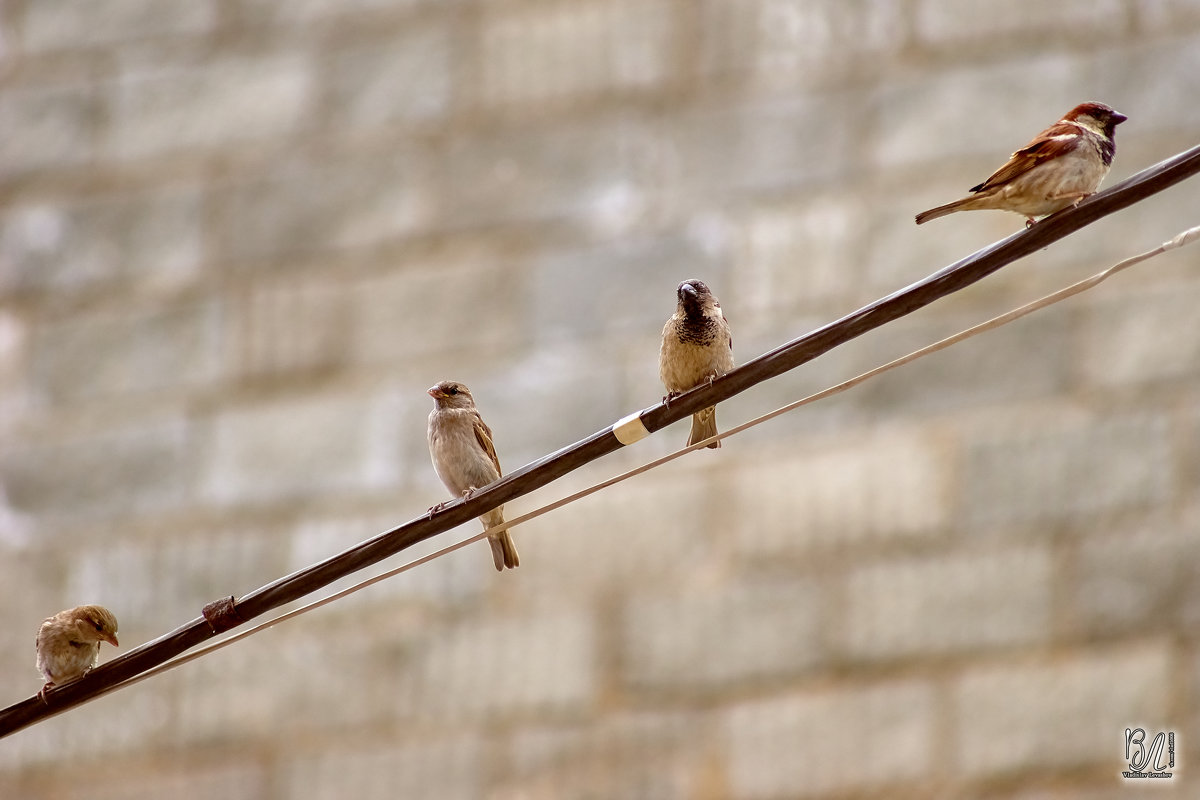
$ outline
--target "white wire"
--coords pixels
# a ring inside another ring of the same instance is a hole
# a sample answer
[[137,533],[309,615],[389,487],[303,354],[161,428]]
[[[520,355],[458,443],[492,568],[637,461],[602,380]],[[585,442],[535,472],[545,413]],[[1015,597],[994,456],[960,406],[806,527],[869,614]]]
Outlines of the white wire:
[[206,645],[108,688],[97,697],[170,670],[286,621],[330,603],[519,524],[526,522],[628,479],[663,465],[693,451],[706,447],[713,442],[728,438],[800,407],[845,391],[881,374],[980,334],[1002,326],[1094,287],[1120,272],[1159,254],[1200,240],[1200,226],[1196,226],[1176,236],[1154,249],[1124,260],[1101,272],[1055,292],[821,391],[788,404],[721,433],[603,481],[414,560],[223,639]]

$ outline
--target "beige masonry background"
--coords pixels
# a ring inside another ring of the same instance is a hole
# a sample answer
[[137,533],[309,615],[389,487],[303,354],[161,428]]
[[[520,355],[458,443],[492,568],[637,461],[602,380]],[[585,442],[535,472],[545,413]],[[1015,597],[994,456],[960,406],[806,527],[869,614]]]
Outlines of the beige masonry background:
[[[1102,99],[1126,113],[1111,183],[1200,141],[1200,3],[1193,0],[741,0],[104,0],[8,0],[0,9],[0,705],[37,691],[32,637],[43,616],[79,602],[102,602],[118,614],[124,651],[194,618],[208,600],[245,592],[418,515],[444,495],[425,452],[426,386],[449,377],[471,385],[510,470],[658,400],[657,339],[680,279],[703,277],[723,300],[741,362],[1018,230],[1017,216],[967,213],[916,228],[913,213],[959,195],[1077,101]],[[518,528],[522,568],[499,576],[480,544],[188,666],[0,741],[0,797],[42,800],[117,798],[630,798],[697,800],[839,797],[1110,800],[1133,792],[1120,782],[1125,727],[1176,731],[1179,778],[1154,797],[1195,796],[1200,744],[1200,250],[1157,258],[1096,291]],[[724,428],[1010,308],[1200,224],[1200,182],[1192,180],[719,408]],[[510,506],[515,514],[678,447],[687,436],[679,425]]]

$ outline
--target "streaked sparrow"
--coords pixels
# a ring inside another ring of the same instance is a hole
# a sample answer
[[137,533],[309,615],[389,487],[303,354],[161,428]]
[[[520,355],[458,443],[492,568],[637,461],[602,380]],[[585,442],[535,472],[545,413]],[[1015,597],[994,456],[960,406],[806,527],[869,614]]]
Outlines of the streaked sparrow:
[[1027,227],[1035,223],[1034,217],[1050,214],[1077,203],[1095,192],[1109,171],[1115,152],[1115,127],[1128,118],[1107,105],[1097,102],[1085,102],[1075,107],[1059,121],[1040,133],[1024,147],[1012,154],[1010,160],[982,183],[972,188],[970,196],[920,213],[915,218],[918,224],[958,211],[984,209],[1013,211],[1027,217]]
[[46,682],[38,695],[44,699],[47,690],[82,677],[98,663],[101,642],[108,642],[116,648],[118,623],[111,611],[99,605],[84,605],[59,612],[43,622],[36,637],[37,668]]
[[[660,377],[668,392],[667,399],[725,374],[734,367],[730,329],[717,298],[701,280],[688,279],[677,286],[677,309],[663,328],[660,352]],[[715,405],[694,413],[688,445],[716,435]],[[720,447],[720,442],[716,441],[707,446],[711,448]]]
[[[483,420],[467,387],[456,381],[442,381],[429,389],[428,394],[435,400],[435,408],[428,417],[428,445],[435,470],[445,486],[453,495],[469,497],[474,491],[500,479],[502,472],[493,442],[492,432]],[[520,564],[518,552],[508,530],[488,537],[496,570],[515,568]],[[504,522],[503,505],[479,517],[485,529]]]

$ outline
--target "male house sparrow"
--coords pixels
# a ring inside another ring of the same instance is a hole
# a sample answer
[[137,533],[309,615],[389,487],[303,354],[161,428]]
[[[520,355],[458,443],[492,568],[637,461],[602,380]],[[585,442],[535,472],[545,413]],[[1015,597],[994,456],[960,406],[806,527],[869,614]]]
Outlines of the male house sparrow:
[[[493,443],[491,431],[481,418],[470,392],[466,386],[454,381],[442,381],[428,390],[436,405],[428,420],[428,445],[435,470],[445,486],[455,495],[468,497],[476,490],[502,477],[501,469]],[[488,537],[496,570],[519,567],[519,555],[509,532],[505,531]],[[504,522],[503,505],[479,517],[485,529]]]
[[[660,351],[660,376],[668,392],[668,400],[672,397],[725,374],[733,368],[732,340],[729,327],[716,297],[702,280],[688,279],[677,287],[677,310],[664,326]],[[693,414],[688,446],[717,434],[714,405]],[[720,442],[716,441],[707,446],[711,448],[720,447]]]
[[1075,107],[1059,121],[1040,133],[1026,146],[1012,154],[1009,161],[982,183],[972,188],[971,196],[916,214],[917,224],[958,211],[984,209],[1008,210],[1027,216],[1027,226],[1034,224],[1034,217],[1050,214],[1077,203],[1095,192],[1109,171],[1115,152],[1115,126],[1126,120],[1126,116],[1100,102],[1085,102]]
[[85,605],[59,612],[43,622],[36,637],[37,668],[46,681],[38,695],[44,699],[46,690],[81,677],[98,663],[100,646],[102,640],[118,647],[116,618],[108,609],[97,605]]

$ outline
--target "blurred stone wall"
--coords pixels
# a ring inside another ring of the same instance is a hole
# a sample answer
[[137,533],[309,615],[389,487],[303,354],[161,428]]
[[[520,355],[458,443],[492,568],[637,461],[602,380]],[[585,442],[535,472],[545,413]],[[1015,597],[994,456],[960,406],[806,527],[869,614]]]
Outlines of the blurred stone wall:
[[[742,362],[1020,229],[1016,215],[967,213],[916,228],[913,213],[957,197],[1079,100],[1102,99],[1128,114],[1110,184],[1200,141],[1200,3],[1195,0],[695,0],[6,0],[0,15],[0,704],[35,693],[33,636],[43,616],[86,601],[106,604],[120,617],[122,652],[195,618],[206,601],[250,590],[412,518],[445,496],[425,452],[426,386],[449,377],[471,385],[510,470],[659,400],[657,341],[679,280],[701,276],[721,296]],[[1200,758],[1200,249],[1163,256],[1086,295],[781,419],[518,528],[521,569],[499,576],[480,543],[213,655],[0,740],[0,797],[42,800],[129,798],[660,798],[1123,798],[1124,729],[1176,732],[1178,776],[1156,797],[1194,797]],[[1092,273],[1200,223],[1200,181],[1193,180],[1095,225],[956,295],[721,406],[726,428]],[[509,505],[517,514],[682,445],[682,424]]]

